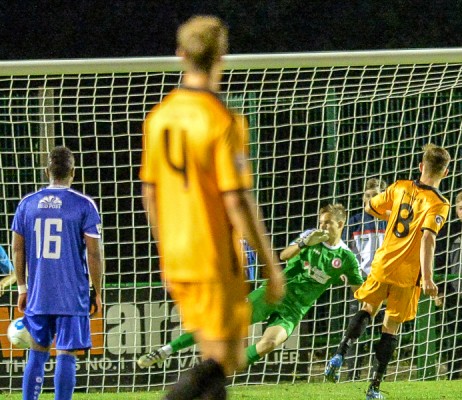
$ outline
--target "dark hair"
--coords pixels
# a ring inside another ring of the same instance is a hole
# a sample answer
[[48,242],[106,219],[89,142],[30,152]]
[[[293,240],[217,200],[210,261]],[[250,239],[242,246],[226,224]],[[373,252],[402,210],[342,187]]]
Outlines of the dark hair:
[[75,160],[72,152],[67,147],[61,146],[56,147],[49,153],[47,166],[50,174],[50,177],[54,179],[61,180],[69,178],[71,175]]

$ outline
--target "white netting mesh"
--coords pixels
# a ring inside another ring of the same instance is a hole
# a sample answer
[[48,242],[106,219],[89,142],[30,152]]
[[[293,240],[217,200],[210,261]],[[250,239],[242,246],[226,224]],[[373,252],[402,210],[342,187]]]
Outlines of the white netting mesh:
[[[1,212],[0,244],[10,249],[9,227],[19,198],[44,184],[43,162],[50,148],[63,143],[75,152],[78,165],[74,187],[95,198],[102,216],[106,263],[105,318],[94,321],[94,350],[79,359],[78,390],[136,390],[162,387],[176,380],[180,371],[190,366],[196,355],[194,350],[175,355],[161,367],[153,367],[150,371],[137,369],[134,362],[139,355],[181,334],[177,312],[159,284],[158,260],[142,208],[138,175],[141,150],[141,126],[146,113],[180,82],[181,74],[168,67],[164,73],[153,59],[148,72],[120,72],[118,65],[109,63],[101,73],[88,72],[83,62],[81,73],[63,71],[50,76],[40,69],[25,76],[5,76],[0,78]],[[269,68],[252,68],[251,56],[247,66],[240,61],[234,69],[231,57],[228,61],[230,68],[223,76],[223,96],[231,107],[241,110],[249,119],[251,140],[250,152],[255,174],[255,193],[276,250],[281,250],[301,231],[317,225],[317,209],[329,202],[342,202],[351,215],[359,211],[366,177],[380,177],[390,183],[397,179],[417,178],[422,146],[430,141],[447,147],[454,159],[449,176],[442,184],[441,191],[452,203],[462,186],[461,158],[462,83],[460,64],[436,63],[408,65],[405,56],[400,64],[337,66],[309,66],[311,56],[307,54],[302,67],[278,68],[274,59]],[[249,370],[238,374],[233,379],[234,384],[321,380],[326,361],[338,343],[351,311],[351,296],[343,286],[326,291],[285,345]],[[460,290],[450,296],[443,313],[423,299],[418,320],[403,326],[396,359],[389,368],[390,379],[416,379],[446,375],[449,360],[460,359],[460,329],[457,325]],[[0,390],[19,389],[24,363],[23,351],[12,351],[5,335],[8,323],[17,313],[15,291],[8,291],[0,299],[0,340],[3,358],[0,363]],[[445,282],[457,282],[459,264],[448,270],[451,244],[461,234],[453,212],[438,242],[437,272],[443,291],[449,287]],[[364,337],[365,358],[361,376],[365,380],[371,359],[371,336],[377,337],[379,330],[378,325]],[[261,325],[249,329],[250,342],[261,336]],[[47,369],[50,376],[54,366],[52,361]],[[44,387],[53,385],[50,378]]]

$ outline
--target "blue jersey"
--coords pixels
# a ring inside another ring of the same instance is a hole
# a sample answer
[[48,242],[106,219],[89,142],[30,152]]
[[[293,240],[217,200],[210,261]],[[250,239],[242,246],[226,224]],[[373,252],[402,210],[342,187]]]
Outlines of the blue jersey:
[[384,240],[387,223],[386,221],[377,219],[364,212],[354,215],[349,219],[347,228],[343,232],[343,239],[354,252],[360,264],[361,269],[366,275],[370,274],[372,261],[377,250],[382,244]]
[[66,315],[89,315],[89,282],[84,235],[99,238],[101,221],[95,203],[88,197],[72,189],[63,187],[47,187],[23,198],[19,204],[15,214],[12,226],[12,230],[25,238],[25,254],[28,271],[28,294],[25,315],[45,314]]
[[254,280],[256,279],[257,257],[256,253],[248,243],[245,239],[241,239],[242,250],[244,255],[245,255],[245,263],[244,261],[246,275],[248,280]]
[[0,272],[3,274],[10,274],[14,269],[12,264],[6,252],[2,246],[0,246]]

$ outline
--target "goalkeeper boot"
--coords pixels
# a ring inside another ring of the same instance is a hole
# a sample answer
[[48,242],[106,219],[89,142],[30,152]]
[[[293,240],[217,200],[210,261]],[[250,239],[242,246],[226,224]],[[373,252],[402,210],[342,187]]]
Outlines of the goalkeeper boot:
[[339,371],[343,363],[343,356],[339,354],[336,354],[328,363],[326,368],[324,374],[327,380],[336,383],[339,381],[340,375]]
[[366,395],[366,400],[381,399],[385,399],[385,398],[380,391],[378,386],[371,384],[368,389]]
[[168,356],[165,351],[160,348],[141,356],[137,361],[138,366],[142,368],[146,368],[156,364],[159,366],[163,363],[164,360],[168,358]]

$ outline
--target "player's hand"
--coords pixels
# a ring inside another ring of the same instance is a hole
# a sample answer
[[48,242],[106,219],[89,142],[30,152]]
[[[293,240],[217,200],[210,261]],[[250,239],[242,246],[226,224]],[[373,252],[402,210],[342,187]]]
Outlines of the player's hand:
[[267,282],[265,297],[266,302],[269,304],[276,304],[282,301],[285,294],[285,279],[284,275],[280,269],[278,269],[273,273],[272,273]]
[[89,312],[90,314],[90,318],[94,316],[94,315],[102,310],[102,304],[101,295],[98,295],[93,287],[91,287],[90,290],[90,308]]
[[433,297],[432,299],[434,300],[435,304],[436,307],[439,308],[443,307],[444,303],[444,298],[437,295],[438,296]]
[[19,295],[18,296],[17,306],[19,311],[22,313],[24,313],[26,307],[27,299],[27,292]]
[[328,231],[319,229],[315,229],[317,230],[313,230],[310,234],[305,237],[301,239],[305,245],[306,246],[312,246],[325,241],[329,239],[329,235]]
[[422,280],[422,290],[424,294],[432,297],[436,297],[438,293],[438,288],[432,279],[424,279],[426,280]]

